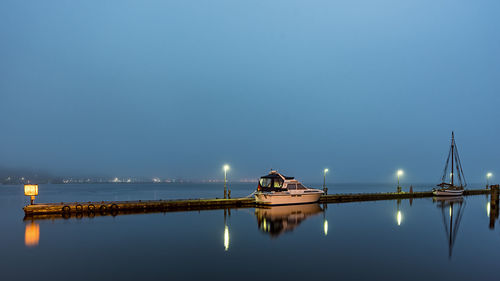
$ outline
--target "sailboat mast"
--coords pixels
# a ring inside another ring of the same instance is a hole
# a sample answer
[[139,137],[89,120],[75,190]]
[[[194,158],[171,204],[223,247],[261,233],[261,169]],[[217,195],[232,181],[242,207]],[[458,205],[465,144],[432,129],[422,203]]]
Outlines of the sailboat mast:
[[454,186],[454,133],[452,130],[451,152],[451,185]]

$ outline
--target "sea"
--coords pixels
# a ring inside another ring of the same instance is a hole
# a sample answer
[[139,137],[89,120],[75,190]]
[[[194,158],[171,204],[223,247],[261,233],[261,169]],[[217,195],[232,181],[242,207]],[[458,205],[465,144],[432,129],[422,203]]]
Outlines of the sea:
[[[108,216],[32,219],[24,217],[23,206],[29,203],[21,185],[0,185],[0,280],[9,280],[489,280],[497,277],[500,257],[500,232],[498,224],[498,199],[485,195],[469,196],[447,200],[432,198],[345,203],[317,204],[263,208],[169,212]],[[41,184],[35,203],[114,200],[148,200],[192,198],[214,198],[223,196],[223,185],[219,183],[190,183],[128,184]],[[394,184],[328,184],[329,193],[389,192],[397,190]],[[233,198],[247,196],[255,190],[255,183],[229,183]],[[412,185],[414,191],[431,190],[432,184]],[[319,188],[321,184],[307,184]]]

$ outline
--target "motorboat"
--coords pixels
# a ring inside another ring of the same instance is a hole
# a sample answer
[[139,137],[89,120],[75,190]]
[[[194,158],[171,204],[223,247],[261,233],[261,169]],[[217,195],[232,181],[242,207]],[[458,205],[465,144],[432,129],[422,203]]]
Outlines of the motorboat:
[[[460,196],[464,193],[464,188],[467,184],[464,176],[460,159],[454,137],[454,131],[452,134],[450,149],[443,173],[441,183],[436,186],[441,187],[433,189],[433,194],[437,196]],[[451,167],[449,165],[451,161]],[[457,180],[456,182],[455,177]]]
[[254,194],[255,198],[257,204],[268,205],[279,205],[298,204],[302,204],[318,202],[321,196],[324,192],[319,189],[315,189],[306,187],[293,177],[287,177],[272,169],[269,174],[260,178],[258,185],[257,190]]

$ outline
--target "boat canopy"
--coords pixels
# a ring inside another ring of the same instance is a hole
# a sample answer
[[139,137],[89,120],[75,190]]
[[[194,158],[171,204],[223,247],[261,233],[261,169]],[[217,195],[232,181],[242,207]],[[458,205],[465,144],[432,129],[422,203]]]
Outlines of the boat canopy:
[[287,188],[284,185],[285,181],[293,180],[295,178],[293,177],[287,177],[282,175],[276,171],[272,170],[268,175],[260,177],[258,188],[259,191],[268,191],[266,192],[275,191],[284,191],[282,190]]

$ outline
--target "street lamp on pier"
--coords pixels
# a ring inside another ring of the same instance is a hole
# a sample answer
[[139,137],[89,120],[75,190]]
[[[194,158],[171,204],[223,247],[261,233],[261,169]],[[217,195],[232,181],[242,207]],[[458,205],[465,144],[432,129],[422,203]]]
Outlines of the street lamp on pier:
[[[224,199],[227,199],[228,197],[227,179],[227,172],[229,169],[230,168],[227,164],[223,166],[224,174]],[[230,191],[229,192],[230,194]]]
[[403,170],[399,169],[397,172],[397,191],[400,192],[401,192],[400,179],[400,175],[401,177],[404,173]]
[[486,188],[490,187],[489,186],[489,179],[494,175],[490,172],[488,172],[486,176],[487,180],[487,183]]
[[323,190],[326,195],[328,191],[328,190],[326,186],[326,175],[328,171],[329,173],[329,169],[327,168],[325,168],[324,171],[324,175]]

